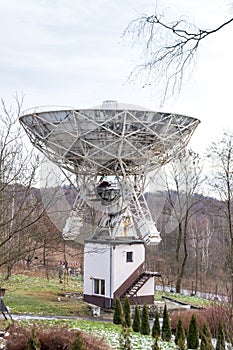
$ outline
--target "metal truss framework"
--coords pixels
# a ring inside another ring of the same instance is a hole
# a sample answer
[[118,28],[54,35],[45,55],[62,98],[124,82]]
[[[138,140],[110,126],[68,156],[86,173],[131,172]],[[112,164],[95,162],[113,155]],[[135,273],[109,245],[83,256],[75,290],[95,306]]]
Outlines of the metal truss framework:
[[77,180],[80,193],[76,203],[76,214],[72,213],[73,217],[80,215],[86,203],[103,212],[102,217],[94,233],[94,237],[100,236],[102,232],[109,232],[110,238],[120,235],[118,227],[128,221],[135,227],[134,235],[147,241],[149,232],[153,221],[145,200],[143,193],[144,180],[147,173],[159,168],[182,150],[187,144],[192,134],[199,123],[199,120],[182,115],[134,109],[122,109],[120,105],[114,109],[104,108],[78,110],[72,109],[49,111],[36,111],[26,112],[19,118],[32,143],[52,161],[61,167],[77,175]]

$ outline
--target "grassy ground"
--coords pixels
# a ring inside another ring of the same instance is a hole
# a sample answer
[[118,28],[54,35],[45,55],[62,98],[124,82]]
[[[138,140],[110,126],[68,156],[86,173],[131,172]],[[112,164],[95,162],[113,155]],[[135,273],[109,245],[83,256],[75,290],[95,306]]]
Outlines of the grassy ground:
[[166,296],[175,300],[177,300],[181,302],[189,304],[193,306],[200,307],[200,308],[209,306],[211,305],[211,301],[209,300],[200,298],[196,296],[192,296],[184,295],[176,293],[172,293],[156,291],[155,296],[155,300],[163,300],[163,297],[167,297]]
[[[81,278],[77,277],[69,277],[66,283],[60,283],[58,277],[50,278],[48,281],[47,278],[27,276],[18,274],[11,276],[10,280],[1,284],[1,288],[6,288],[6,293],[3,299],[5,304],[10,307],[12,313],[19,313],[45,315],[77,316],[82,317],[90,316],[89,306],[82,301],[65,297],[65,293],[79,292],[83,292],[83,282]],[[113,325],[111,322],[102,322],[75,320],[63,321],[56,320],[46,321],[48,325],[52,325],[65,323],[69,328],[77,328],[104,338],[106,339],[113,349],[119,349],[119,342],[121,331],[121,327]],[[145,336],[132,332],[131,337],[132,349],[149,350],[153,344],[153,340],[151,336]],[[168,295],[177,299],[201,306],[202,302],[201,299],[194,297],[186,297],[173,293]],[[160,342],[160,346],[161,350],[175,350],[174,342]],[[6,322],[0,319],[0,329],[6,329]],[[156,293],[155,298],[159,300],[166,293]],[[32,320],[28,323],[36,322],[37,324],[42,321]]]
[[[10,276],[9,281],[3,283],[2,281],[1,287],[6,289],[6,293],[3,299],[5,304],[10,307],[12,313],[22,313],[42,315],[82,316],[90,316],[90,311],[88,306],[83,301],[63,296],[67,293],[78,292],[83,292],[83,280],[79,277],[73,277],[69,276],[67,283],[60,283],[58,277],[53,277],[48,280],[42,277],[37,277],[27,276],[20,274]],[[196,297],[184,296],[174,293],[168,293],[156,292],[155,297],[156,300],[162,300],[162,296],[168,294],[168,296],[200,307],[207,306],[208,302]]]
[[[59,278],[52,278],[48,281],[46,278],[25,276],[23,275],[12,275],[8,281],[1,285],[2,288],[6,288],[6,293],[3,299],[5,304],[10,307],[11,313],[25,313],[29,314],[31,313],[39,315],[53,315],[76,316],[86,316],[90,314],[88,306],[83,301],[65,297],[64,294],[71,292],[82,292],[83,283],[80,277],[69,277],[66,283],[59,283]],[[57,301],[59,297],[60,301]]]

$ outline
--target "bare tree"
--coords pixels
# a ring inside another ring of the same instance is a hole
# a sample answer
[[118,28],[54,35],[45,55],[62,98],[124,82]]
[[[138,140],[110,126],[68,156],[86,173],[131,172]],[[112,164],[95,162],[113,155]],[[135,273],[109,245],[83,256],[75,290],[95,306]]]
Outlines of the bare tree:
[[141,76],[145,81],[144,85],[163,84],[163,102],[169,94],[173,94],[180,91],[185,74],[190,71],[195,61],[200,44],[205,39],[233,22],[233,18],[229,19],[212,29],[207,29],[199,28],[188,22],[184,17],[173,21],[169,21],[164,14],[159,14],[156,10],[154,14],[145,14],[131,21],[124,32],[124,38],[130,38],[130,43],[142,47],[143,58],[143,62],[137,65],[129,77],[131,78]]
[[[40,158],[35,154],[35,149],[31,150],[27,140],[18,120],[21,110],[22,103],[16,97],[16,104],[14,109],[6,106],[3,99],[0,104],[0,267],[5,268],[6,272],[5,279],[9,278],[13,267],[20,261],[28,261],[28,266],[35,256],[40,256],[41,262],[48,276],[48,266],[54,264],[59,265],[53,262],[53,256],[57,253],[65,256],[70,254],[70,248],[65,255],[65,245],[60,231],[51,220],[50,213],[56,211],[57,216],[62,218],[68,216],[70,207],[60,209],[59,213],[56,206],[56,201],[66,202],[64,199],[66,195],[61,182],[59,187],[51,188],[49,180],[47,184],[48,188],[38,188],[39,182],[39,174]],[[46,195],[46,191],[52,192],[52,196],[46,202],[42,200]],[[79,245],[72,245],[76,247],[72,250],[75,254],[78,252],[83,255]]]
[[211,162],[210,164],[212,167],[212,175],[210,183],[213,189],[216,196],[218,196],[221,201],[220,203],[218,215],[222,218],[225,223],[221,229],[223,232],[227,232],[227,240],[225,243],[225,250],[226,264],[228,271],[228,281],[231,281],[231,301],[233,307],[233,134],[230,132],[224,132],[222,139],[218,142],[213,142],[208,151],[208,156]]
[[209,218],[203,213],[199,213],[192,217],[190,223],[190,244],[193,250],[194,254],[195,283],[193,293],[194,291],[195,295],[198,290],[198,283],[200,283],[200,287],[202,287],[202,280],[203,276],[206,280],[208,270],[210,269],[210,243],[214,232]]
[[6,266],[8,271],[7,275],[9,275],[13,265],[38,244],[39,240],[36,240],[36,233],[33,229],[32,226],[45,215],[46,211],[41,204],[41,199],[38,195],[38,191],[33,190],[33,186],[37,184],[37,179],[36,172],[39,165],[39,161],[38,157],[28,150],[25,144],[22,130],[19,124],[18,119],[21,108],[21,102],[16,98],[16,109],[11,107],[7,108],[3,100],[1,101],[0,120],[0,266]]
[[170,170],[166,174],[165,180],[166,182],[166,189],[168,197],[167,200],[168,215],[169,219],[165,226],[165,230],[168,234],[167,237],[175,243],[174,262],[173,271],[176,281],[176,292],[180,293],[182,281],[184,276],[188,255],[188,246],[187,244],[190,232],[190,223],[192,216],[201,210],[199,203],[203,197],[196,195],[202,181],[201,176],[201,168],[199,155],[191,151],[184,151],[178,158],[172,161],[169,165]]

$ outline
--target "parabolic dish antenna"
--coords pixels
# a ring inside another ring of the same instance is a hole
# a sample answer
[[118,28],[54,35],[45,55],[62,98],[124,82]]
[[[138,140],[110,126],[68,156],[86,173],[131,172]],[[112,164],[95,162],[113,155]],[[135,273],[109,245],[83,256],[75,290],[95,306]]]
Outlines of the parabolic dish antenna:
[[146,175],[153,170],[158,169],[181,151],[188,143],[192,134],[199,123],[197,119],[177,114],[151,111],[143,107],[118,103],[114,101],[105,101],[102,105],[89,109],[57,108],[36,108],[25,111],[20,117],[20,121],[34,146],[60,167],[69,171],[77,176],[77,187],[79,192],[72,212],[63,231],[63,237],[80,241],[83,215],[87,207],[93,207],[98,213],[98,222],[92,235],[93,239],[141,239],[148,243],[159,244],[160,236],[154,223],[143,194]]

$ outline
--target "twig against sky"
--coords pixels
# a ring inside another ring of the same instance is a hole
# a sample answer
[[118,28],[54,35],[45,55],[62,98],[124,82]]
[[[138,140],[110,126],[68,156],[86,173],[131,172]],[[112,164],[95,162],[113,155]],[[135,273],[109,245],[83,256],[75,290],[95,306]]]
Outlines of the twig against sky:
[[157,86],[162,84],[162,105],[169,96],[180,92],[186,74],[191,72],[196,58],[198,49],[200,44],[206,37],[219,31],[224,27],[233,22],[233,18],[210,30],[204,29],[200,29],[183,18],[171,22],[167,21],[164,15],[155,14],[151,15],[144,15],[130,22],[124,33],[124,38],[128,37],[132,38],[132,44],[142,47],[142,63],[138,64],[130,74],[130,79],[132,80],[139,77],[143,78],[143,82],[144,86],[151,85]]

